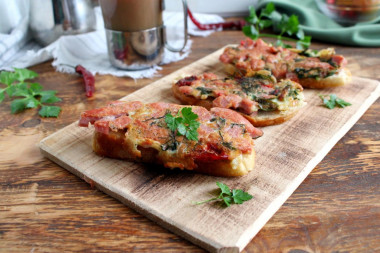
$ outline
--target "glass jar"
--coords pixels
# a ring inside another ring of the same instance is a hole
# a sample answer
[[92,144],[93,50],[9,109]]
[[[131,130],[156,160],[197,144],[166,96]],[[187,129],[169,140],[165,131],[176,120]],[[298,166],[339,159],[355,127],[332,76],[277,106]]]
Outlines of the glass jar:
[[326,15],[334,20],[338,23],[345,25],[353,25],[359,22],[364,22],[373,20],[379,16],[380,12],[380,0],[315,0],[320,10]]

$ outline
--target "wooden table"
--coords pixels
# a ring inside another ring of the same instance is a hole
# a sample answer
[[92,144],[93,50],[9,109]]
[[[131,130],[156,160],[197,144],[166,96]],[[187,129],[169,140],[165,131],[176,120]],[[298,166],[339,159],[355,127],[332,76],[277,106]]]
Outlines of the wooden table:
[[[49,61],[30,68],[40,74],[38,81],[47,89],[57,89],[63,111],[58,118],[40,118],[34,109],[15,115],[10,115],[9,100],[0,104],[0,115],[2,119],[0,126],[0,181],[1,187],[0,216],[0,252],[68,252],[73,251],[94,252],[204,252],[204,250],[168,231],[98,190],[42,156],[36,144],[44,137],[77,120],[83,110],[102,106],[108,101],[116,100],[160,78],[135,80],[110,76],[96,76],[96,96],[87,99],[83,90],[82,80],[79,76],[55,72]],[[337,144],[250,243],[245,247],[245,252],[376,252],[380,251],[380,101],[379,98],[355,125]],[[380,80],[380,48],[356,48],[313,42],[312,47],[316,49],[334,46],[337,52],[346,56],[349,61],[349,67],[354,75]],[[193,38],[192,53],[184,60],[164,66],[159,75],[164,76],[210,53],[227,44],[237,43],[244,38],[241,31],[215,32],[207,38]]]

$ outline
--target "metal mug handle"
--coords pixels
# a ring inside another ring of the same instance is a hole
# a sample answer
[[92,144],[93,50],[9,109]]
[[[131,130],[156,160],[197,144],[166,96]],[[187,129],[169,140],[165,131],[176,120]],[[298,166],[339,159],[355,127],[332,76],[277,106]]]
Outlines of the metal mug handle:
[[182,52],[185,47],[187,43],[188,31],[187,17],[188,15],[187,9],[188,9],[187,5],[187,1],[186,0],[182,0],[183,9],[184,17],[184,43],[182,47],[180,49],[174,48],[168,44],[167,39],[166,32],[166,28],[165,30],[164,41],[165,47],[169,50],[173,52]]

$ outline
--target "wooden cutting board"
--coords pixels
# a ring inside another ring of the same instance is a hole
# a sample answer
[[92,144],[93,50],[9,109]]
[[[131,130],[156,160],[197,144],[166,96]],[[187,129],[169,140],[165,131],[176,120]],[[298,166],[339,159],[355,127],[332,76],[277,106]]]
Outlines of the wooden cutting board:
[[[212,252],[240,252],[281,206],[312,170],[380,95],[380,86],[378,81],[354,77],[352,82],[344,87],[321,90],[304,90],[307,105],[292,119],[284,124],[262,128],[265,134],[254,143],[257,155],[255,170],[246,176],[238,178],[222,178],[197,174],[178,170],[168,170],[155,165],[146,165],[99,157],[92,152],[91,142],[92,138],[92,130],[78,127],[76,122],[43,139],[40,143],[41,152],[50,159],[101,190],[177,234]],[[123,98],[121,100],[151,102],[163,101],[177,103],[171,92],[171,83],[181,76],[212,72],[224,77],[223,67],[218,58],[223,48],[214,53],[143,88]],[[241,205],[234,205],[226,209],[215,203],[194,206],[193,202],[212,198],[217,188],[216,181],[220,181],[233,188],[243,189],[253,195],[253,199]],[[322,106],[318,94],[329,94],[334,93],[345,100],[352,103],[352,106],[330,110]]]

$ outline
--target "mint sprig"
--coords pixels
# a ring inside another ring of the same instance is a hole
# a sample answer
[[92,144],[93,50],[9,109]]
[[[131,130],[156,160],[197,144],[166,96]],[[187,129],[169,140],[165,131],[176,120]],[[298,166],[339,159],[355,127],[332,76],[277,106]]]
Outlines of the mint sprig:
[[[58,117],[61,110],[61,108],[57,106],[45,105],[62,101],[56,95],[57,92],[53,90],[48,90],[44,91],[41,84],[34,82],[24,82],[38,77],[37,73],[31,70],[14,68],[14,71],[0,71],[0,83],[7,86],[4,88],[0,88],[0,104],[5,99],[6,94],[10,99],[14,99],[10,105],[12,114],[18,113],[26,109],[40,107],[39,114],[42,117]],[[16,97],[20,97],[22,98],[14,98]]]
[[216,197],[204,201],[196,202],[194,204],[198,205],[214,201],[222,201],[223,204],[227,207],[231,206],[231,204],[241,204],[253,198],[253,196],[246,192],[240,189],[232,189],[232,190],[226,185],[220,182],[216,182],[216,184],[219,188],[220,190],[220,194]]
[[[287,41],[296,42],[296,47],[299,49],[305,49],[309,48],[311,41],[311,36],[305,36],[304,32],[299,26],[299,21],[297,16],[293,14],[289,18],[289,16],[285,14],[281,14],[275,10],[275,5],[270,2],[262,9],[258,15],[256,9],[252,6],[249,7],[249,15],[246,19],[248,24],[242,28],[243,32],[246,36],[251,38],[255,40],[262,37],[270,37],[278,39],[277,40],[275,45],[287,48],[293,47],[292,46],[284,43],[283,40]],[[265,33],[261,33],[261,30],[272,27],[275,32],[279,32],[279,34],[277,35]],[[296,37],[297,39],[291,38]],[[286,37],[291,36],[293,37]]]

